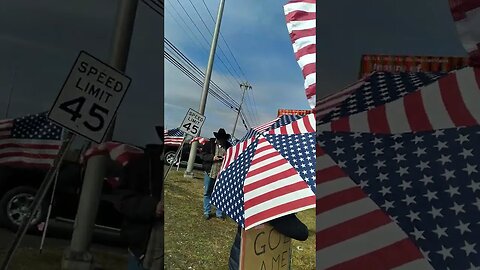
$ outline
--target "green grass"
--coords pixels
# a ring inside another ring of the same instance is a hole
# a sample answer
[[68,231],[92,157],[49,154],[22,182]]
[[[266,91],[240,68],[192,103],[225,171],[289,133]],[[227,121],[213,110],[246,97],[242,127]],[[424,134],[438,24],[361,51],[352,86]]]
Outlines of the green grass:
[[[61,270],[62,255],[63,255],[65,249],[57,248],[50,248],[47,250],[43,250],[42,255],[37,248],[19,248],[15,254],[11,263],[8,269],[15,270]],[[113,253],[93,251],[96,263],[100,268],[98,269],[111,270],[127,270],[127,256]],[[0,252],[0,261],[3,261],[6,252]]]
[[[172,170],[165,183],[165,269],[188,269],[197,270],[204,269],[209,270],[228,269],[228,260],[231,248],[236,232],[236,223],[230,219],[223,221],[213,218],[207,221],[203,219],[202,203],[203,199],[203,178],[183,178],[183,170],[179,172]],[[293,240],[292,247],[292,269],[307,270],[315,270],[315,209],[298,213],[297,217],[308,226],[310,235],[307,241],[303,242]],[[196,176],[204,176],[199,172],[195,172]]]

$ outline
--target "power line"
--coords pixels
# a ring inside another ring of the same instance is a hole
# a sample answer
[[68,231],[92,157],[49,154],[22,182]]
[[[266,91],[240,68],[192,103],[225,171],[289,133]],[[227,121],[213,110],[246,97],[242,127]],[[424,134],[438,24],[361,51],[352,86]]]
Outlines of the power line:
[[[220,35],[227,48],[230,53],[230,54],[235,62],[238,69],[242,74],[244,79],[246,80],[246,76],[238,62],[237,59],[233,53],[228,43],[224,37],[222,33],[220,33]],[[256,117],[258,113],[256,106],[256,105],[253,94],[252,92],[253,108],[251,112],[251,113],[254,117],[257,120],[255,121],[258,125],[258,120]],[[206,0],[202,0],[203,4],[205,7],[213,23],[215,20],[208,6],[205,1]],[[256,113],[253,112],[254,109]],[[248,112],[248,108],[247,106],[247,110]],[[246,96],[250,97],[249,95]]]
[[[191,79],[201,87],[202,82],[201,78],[205,77],[204,73],[187,57],[167,39],[165,38],[166,47],[167,51],[173,51],[172,53],[179,55],[180,60],[186,63],[193,71],[193,72],[186,67],[173,57],[170,53],[166,52],[165,57],[168,60],[173,64]],[[212,81],[212,86],[208,91],[216,98],[231,109],[238,112],[239,104],[217,85],[216,83]],[[197,73],[200,78],[192,73]]]
[[[183,23],[194,38],[192,40],[200,45],[208,54],[208,48],[205,47],[204,43],[209,44],[205,36],[201,30],[197,26],[185,7],[179,0],[176,0],[182,9],[196,29],[196,31],[193,31],[182,15],[181,16],[179,12],[175,6],[170,2],[168,3],[172,6],[173,10],[178,16],[174,16],[170,11],[170,8],[167,8],[167,12],[172,16],[177,24],[184,30],[186,29],[182,25],[177,18],[181,19]],[[191,60],[182,53],[171,43],[173,49],[185,60],[197,73],[201,74],[201,77],[204,77],[204,72],[199,69]],[[217,84],[213,83],[212,88],[216,89],[217,91],[234,105],[233,107],[239,106],[237,102],[221,88]],[[231,71],[219,55],[216,55],[216,57],[226,69],[231,76],[233,77],[227,76],[227,78],[235,87],[239,84],[232,82],[232,78],[238,81],[237,77]],[[238,67],[238,68],[243,75],[245,75],[234,55],[228,44],[222,34],[220,33],[224,42]],[[202,18],[198,10],[192,2],[193,1],[189,0],[190,3],[206,28],[211,33],[206,23]],[[237,75],[239,76],[235,69],[233,65],[229,60],[225,53],[223,53],[224,56]],[[248,114],[246,115],[248,116],[252,115],[251,119],[256,116],[254,112],[247,107]],[[204,41],[202,43],[194,32],[196,32],[200,34]],[[206,5],[207,10],[211,17],[213,22],[215,22],[211,13]],[[223,50],[219,49],[223,52]]]
[[[169,47],[173,49],[177,55],[178,55],[190,66],[203,78],[205,77],[205,73],[200,69],[185,55],[171,42],[166,38],[164,38],[164,42],[166,43],[168,49],[168,47]],[[215,88],[220,92],[236,106],[238,107],[239,105],[231,96],[222,89],[214,82],[212,81],[213,88]]]
[[[220,33],[220,35],[222,39],[227,47],[227,48],[232,56],[236,64],[243,76],[243,79],[247,81],[246,76],[238,62],[230,47],[224,37],[222,33]],[[202,1],[210,16],[213,22],[214,21],[215,21],[213,16],[210,10],[204,0],[202,0]]]
[[[191,0],[188,0],[192,6],[197,15],[198,16],[205,27],[210,34],[212,37],[213,35],[213,33],[209,28],[205,22],[195,6],[192,2]],[[226,60],[230,65],[233,69],[235,71],[236,75],[240,77],[226,55],[222,49],[220,45],[218,46],[220,53],[222,53]],[[228,68],[228,72],[233,75],[233,74]],[[237,78],[236,80],[239,85],[240,83],[240,82]]]
[[[166,51],[164,51],[164,57],[172,64],[176,67],[196,84],[201,87],[203,84],[202,80],[196,76],[183,65],[179,62],[176,60],[174,56],[170,55],[170,53]],[[223,98],[215,91],[211,89],[209,89],[209,93],[211,93],[214,98],[215,98],[228,107],[234,111],[235,111],[235,108],[231,106],[228,101]]]
[[[176,0],[185,13],[192,23],[197,30],[203,38],[207,45],[211,45],[210,44],[207,39],[203,33],[199,28],[193,19],[187,11],[185,7],[183,6],[179,0]],[[219,55],[216,55],[216,58],[222,63],[226,70],[232,77],[236,79],[239,84],[238,78],[237,80],[234,74],[233,74],[222,59]],[[213,35],[209,30],[207,26],[207,30]],[[231,80],[231,78],[227,78],[230,80]],[[199,14],[200,18],[202,17]],[[221,48],[219,48],[220,50],[221,52]],[[204,23],[203,19],[202,20]]]
[[[148,6],[152,10],[161,16],[164,17],[164,10],[163,3],[152,0],[148,1],[149,0],[142,0],[142,2]],[[161,10],[158,10],[159,9]]]
[[257,105],[256,105],[254,93],[252,91],[251,95],[252,93],[252,98],[254,113],[255,118],[256,120],[256,124],[258,125],[263,123],[259,123],[259,121],[257,117],[258,115]]
[[172,8],[175,12],[177,16],[173,16],[173,14],[169,11],[172,9],[168,8],[167,7],[167,12],[172,16],[177,24],[183,28],[181,24],[178,22],[177,18],[180,18],[181,20],[184,24],[195,39],[195,40],[207,53],[208,56],[208,47],[205,46],[194,32],[186,21],[185,22],[184,16],[181,15],[178,11],[176,7],[168,0],[167,0],[168,4],[169,2]]

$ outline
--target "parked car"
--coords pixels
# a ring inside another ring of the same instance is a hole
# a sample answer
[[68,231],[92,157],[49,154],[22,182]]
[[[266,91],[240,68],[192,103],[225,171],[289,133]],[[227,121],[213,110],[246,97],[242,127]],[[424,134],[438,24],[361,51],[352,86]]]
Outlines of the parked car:
[[[176,163],[175,157],[180,147],[180,145],[169,145],[167,144],[163,147],[165,147],[165,162],[167,165],[171,165],[175,163]],[[181,159],[182,163],[186,164],[187,160],[188,162],[191,147],[191,143],[185,143],[181,152]],[[197,167],[202,165],[202,161],[201,157],[202,145],[198,144],[197,150],[197,154],[194,162]]]
[[[23,218],[27,213],[37,191],[47,172],[47,170],[18,168],[9,166],[0,166],[0,224],[5,227],[13,231],[17,230]],[[61,221],[74,222],[78,206],[83,179],[84,167],[79,161],[79,152],[71,154],[65,159],[60,168],[55,193],[55,198],[50,219],[51,217]],[[108,228],[112,230],[119,230],[122,220],[122,215],[114,208],[114,200],[112,197],[113,186],[111,181],[104,181],[96,222],[96,227]],[[46,219],[52,188],[50,188],[49,192],[41,204],[40,210],[36,213],[32,222],[29,228],[30,231],[35,231],[36,226]],[[116,168],[111,167],[108,171],[115,171]],[[116,166],[112,160],[110,166]]]

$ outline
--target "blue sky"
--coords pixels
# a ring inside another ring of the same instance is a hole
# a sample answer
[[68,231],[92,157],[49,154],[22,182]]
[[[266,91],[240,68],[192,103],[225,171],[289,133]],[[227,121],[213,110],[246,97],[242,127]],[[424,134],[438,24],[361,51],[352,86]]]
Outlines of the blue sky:
[[[221,27],[221,32],[253,89],[246,101],[246,112],[252,125],[264,123],[275,118],[278,108],[296,109],[308,109],[308,104],[304,93],[302,73],[294,57],[292,46],[290,41],[283,11],[284,0],[262,1],[249,0],[241,1],[226,0]],[[208,50],[212,36],[204,25],[188,0],[180,1],[191,17],[208,41],[207,44],[176,0],[166,0],[165,5],[165,37],[173,43],[198,66],[204,71],[208,60]],[[165,123],[168,128],[178,127],[183,119],[189,107],[198,110],[202,89],[165,60]],[[217,48],[217,54],[225,64],[225,66],[216,58],[214,65],[214,72],[212,78],[217,84],[238,102],[240,102],[242,93],[234,77],[239,77],[241,82],[244,76],[232,76],[225,67],[226,65],[233,75],[242,75],[240,71],[235,72],[236,64],[221,36],[218,42],[224,54]],[[223,126],[231,134],[234,124],[236,113],[209,95],[206,107],[206,122],[202,131],[202,136],[209,137],[213,136],[212,132]],[[219,0],[211,1],[191,0],[204,20],[211,32],[213,32],[214,23],[204,4],[205,3],[215,19],[218,10]],[[245,128],[239,122],[235,136],[240,138],[245,132]],[[179,12],[192,31],[196,34],[196,39],[176,13]],[[233,67],[228,64],[226,57],[232,63]]]

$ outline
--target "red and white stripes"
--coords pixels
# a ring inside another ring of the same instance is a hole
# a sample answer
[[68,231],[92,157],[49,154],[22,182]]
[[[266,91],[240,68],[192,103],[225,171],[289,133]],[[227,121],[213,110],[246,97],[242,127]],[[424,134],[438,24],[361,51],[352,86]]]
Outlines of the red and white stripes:
[[252,138],[248,139],[233,146],[228,149],[225,155],[220,172],[220,173],[223,171],[241,155],[246,149],[249,146],[254,142],[256,138],[252,137]]
[[262,136],[258,139],[258,143],[248,172],[245,181],[243,190],[244,194],[245,226],[246,230],[260,224],[262,224],[278,217],[312,208],[315,208],[315,195],[305,181],[301,177],[293,166]]
[[315,133],[316,122],[314,114],[312,113],[293,122],[287,125],[268,131],[268,134],[287,135],[300,134],[311,133]]
[[258,132],[261,132],[262,133],[271,127],[279,118],[277,118],[273,120],[258,126],[251,128],[254,130]]
[[57,157],[61,142],[54,140],[41,140],[25,139],[27,140],[12,138],[12,131],[14,123],[14,119],[7,119],[5,120],[0,120],[0,164],[12,165],[22,167],[27,167],[50,168],[55,158]]
[[83,162],[85,162],[91,157],[97,155],[106,155],[106,154],[110,155],[111,159],[116,161],[122,165],[122,166],[126,166],[131,159],[143,154],[144,152],[143,150],[133,146],[127,144],[123,144],[114,142],[108,142],[92,147],[86,151],[83,157]]
[[387,134],[409,132],[429,131],[433,130],[476,125],[480,123],[480,84],[480,68],[465,68],[451,73],[437,81],[415,92],[409,94],[400,99],[372,109],[317,126],[317,131],[360,132],[367,132]]
[[453,18],[455,22],[458,33],[461,41],[464,47],[470,55],[471,65],[480,65],[480,27],[479,29],[480,21],[480,0],[449,0],[450,7]]
[[317,144],[317,173],[316,177],[317,189],[316,225],[317,229],[316,240],[316,269],[374,269],[398,269],[433,269],[424,258],[422,254],[405,233],[372,201],[324,151],[321,146]]
[[337,93],[333,94],[321,99],[317,103],[316,108],[314,109],[317,121],[319,121],[326,115],[332,111],[338,106],[342,104],[350,95],[356,91],[365,84],[365,80],[360,80],[352,85]]
[[305,81],[304,85],[308,101],[311,108],[315,107],[316,97],[316,25],[316,0],[290,0],[284,7],[284,13],[286,17],[287,26],[293,46],[294,53],[298,63],[302,71]]
[[4,139],[10,137],[12,126],[13,128],[13,120],[9,119],[5,120],[0,120],[0,139]]

